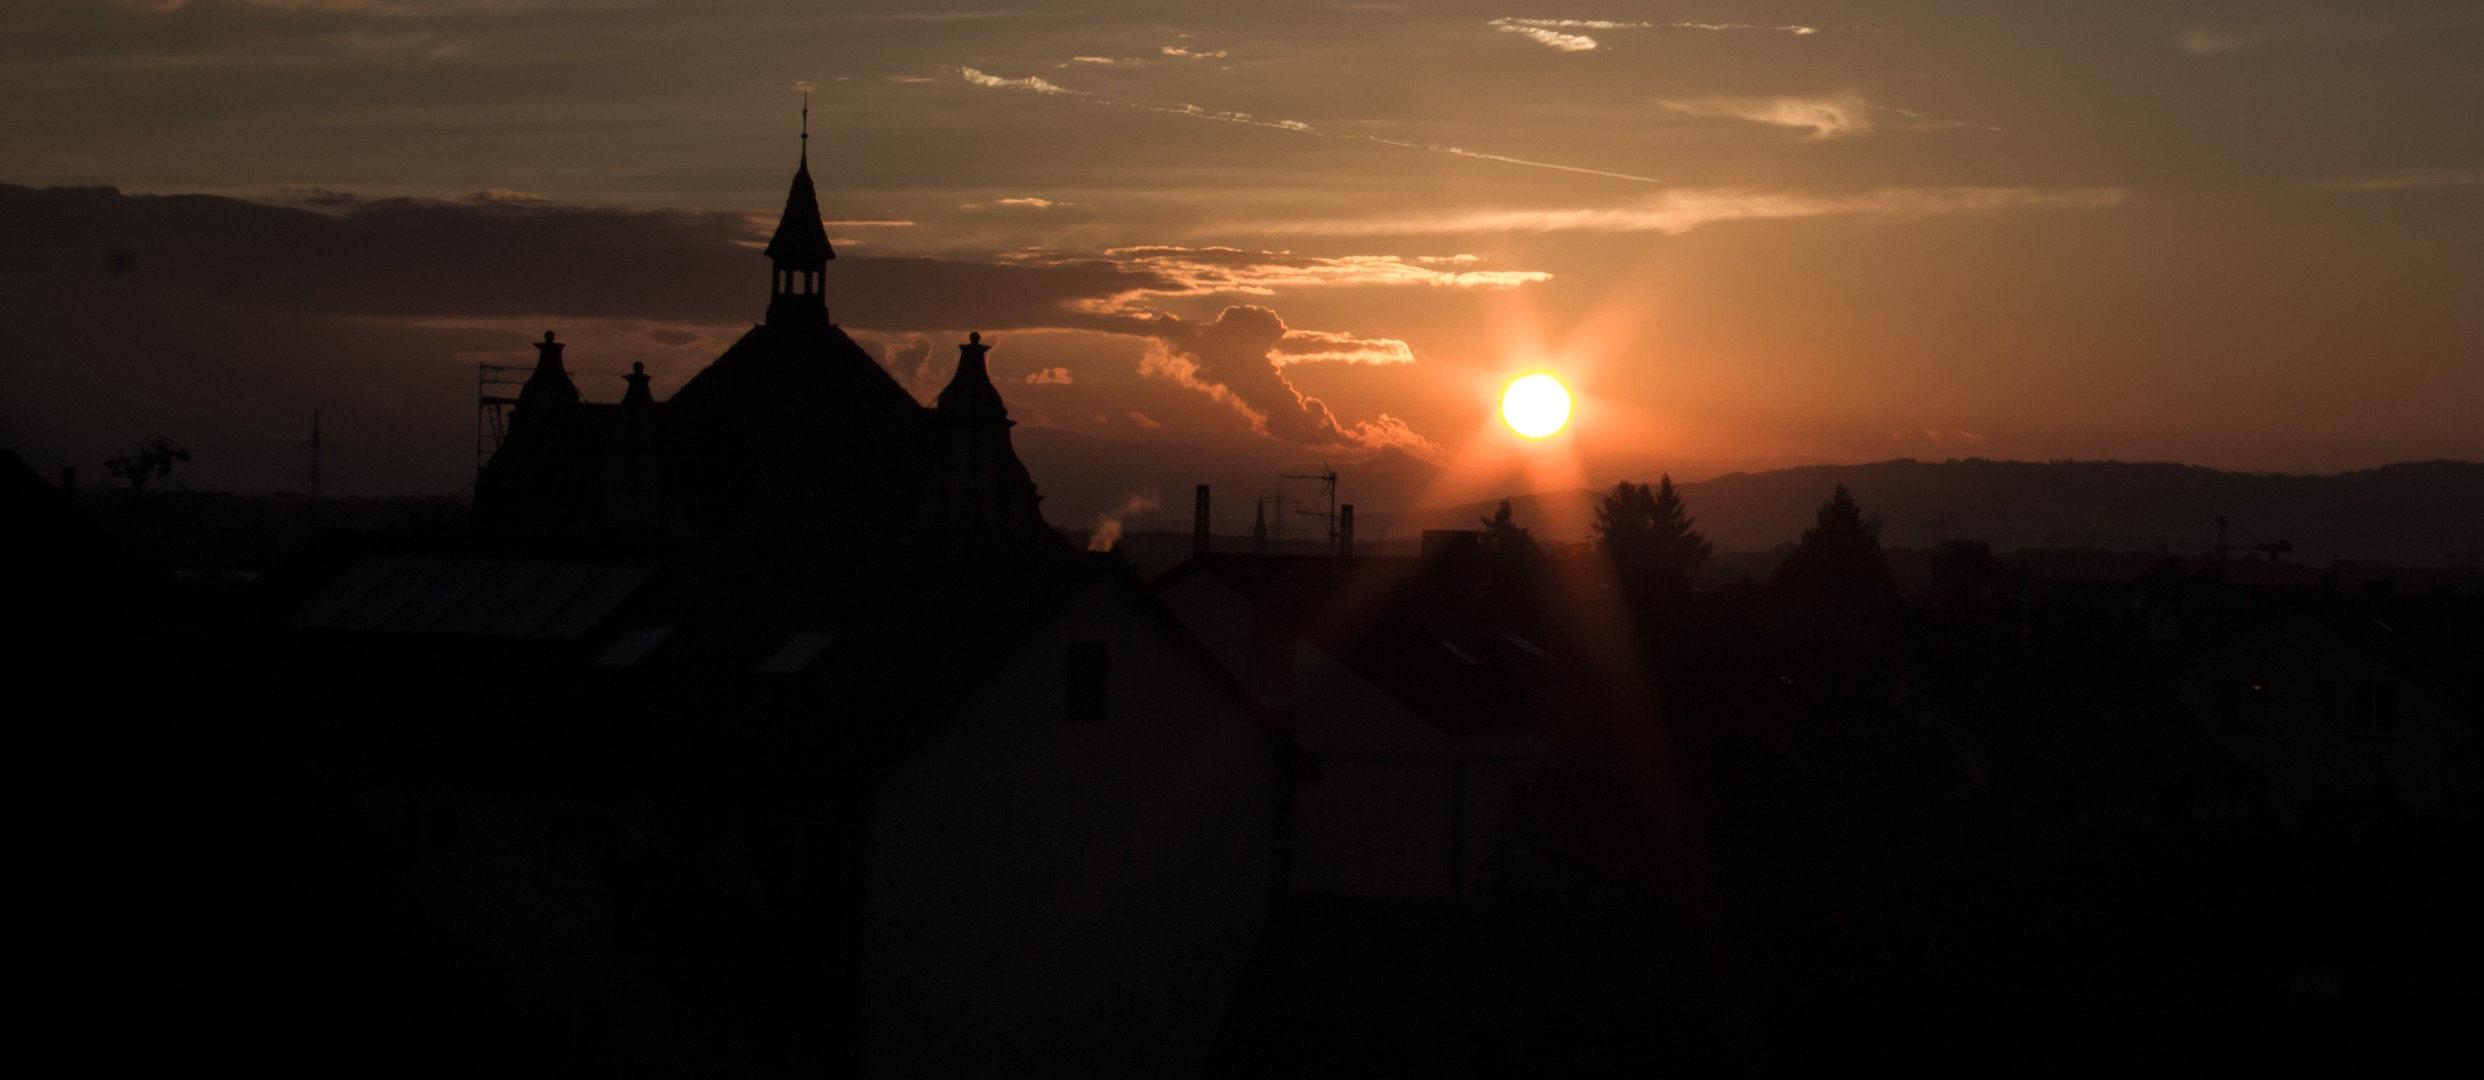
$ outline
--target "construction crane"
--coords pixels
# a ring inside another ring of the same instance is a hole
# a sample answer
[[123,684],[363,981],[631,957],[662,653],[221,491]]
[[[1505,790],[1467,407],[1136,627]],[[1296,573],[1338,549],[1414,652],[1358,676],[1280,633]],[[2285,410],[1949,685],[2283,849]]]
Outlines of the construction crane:
[[2249,545],[2232,544],[2229,539],[2229,519],[2224,515],[2217,515],[2215,541],[2167,536],[2100,533],[2079,534],[2061,533],[2048,534],[2045,542],[2048,547],[2139,548],[2162,552],[2185,551],[2204,551],[2219,561],[2232,552],[2264,552],[2273,561],[2277,556],[2295,550],[2290,541],[2283,540]]

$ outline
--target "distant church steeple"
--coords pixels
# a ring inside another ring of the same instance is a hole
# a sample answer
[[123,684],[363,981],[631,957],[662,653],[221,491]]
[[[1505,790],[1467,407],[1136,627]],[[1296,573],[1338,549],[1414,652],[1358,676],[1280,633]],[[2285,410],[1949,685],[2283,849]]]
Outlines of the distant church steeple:
[[807,91],[803,106],[802,155],[778,225],[764,253],[773,263],[769,322],[811,317],[824,319],[826,311],[823,288],[825,263],[835,257],[823,224],[815,188],[807,167]]

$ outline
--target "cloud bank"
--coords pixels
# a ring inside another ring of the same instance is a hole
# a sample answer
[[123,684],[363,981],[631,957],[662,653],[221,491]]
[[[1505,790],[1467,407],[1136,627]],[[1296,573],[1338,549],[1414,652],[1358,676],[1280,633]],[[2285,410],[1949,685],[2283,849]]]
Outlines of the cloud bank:
[[1940,187],[1886,190],[1853,196],[1818,196],[1796,193],[1721,189],[1668,191],[1621,207],[1482,210],[1381,219],[1267,223],[1259,227],[1269,232],[1322,235],[1446,235],[1492,232],[1551,232],[1560,231],[1684,233],[1704,225],[1730,221],[1853,215],[1892,217],[1920,217],[2108,208],[2123,205],[2133,197],[2127,188]]

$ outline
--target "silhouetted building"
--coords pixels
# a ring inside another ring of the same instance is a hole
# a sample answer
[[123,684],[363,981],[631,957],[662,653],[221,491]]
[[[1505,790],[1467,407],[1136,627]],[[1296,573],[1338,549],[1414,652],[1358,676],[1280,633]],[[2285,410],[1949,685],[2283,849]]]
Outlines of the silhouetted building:
[[582,402],[548,333],[503,445],[482,476],[474,536],[367,538],[311,553],[269,584],[278,656],[260,715],[343,805],[363,915],[420,960],[372,975],[413,996],[403,1023],[436,1023],[438,1066],[605,1074],[1170,1075],[1199,1070],[1267,910],[1274,732],[1248,694],[1118,559],[1075,551],[1045,525],[976,334],[935,405],[921,406],[829,320],[820,285],[830,251],[806,165],[766,253],[775,265],[769,317],[663,403],[639,371],[620,404]]
[[1474,896],[1496,871],[1496,857],[1535,778],[1552,760],[1546,718],[1577,709],[1588,680],[1573,658],[1556,655],[1527,610],[1481,598],[1457,582],[1426,575],[1423,560],[1403,558],[1209,554],[1194,558],[1159,578],[1154,587],[1181,620],[1263,705],[1281,710],[1303,758],[1288,809],[1288,888],[1298,892],[1403,900],[1450,900]]
[[979,333],[962,346],[957,372],[931,408],[920,404],[832,321],[823,291],[826,265],[835,255],[822,225],[806,155],[765,253],[772,265],[767,317],[663,402],[655,401],[640,370],[619,405],[584,402],[564,368],[563,345],[547,331],[534,372],[520,393],[505,442],[486,465],[477,485],[477,515],[495,529],[518,535],[584,537],[634,534],[742,546],[796,544],[860,552],[934,546],[1057,547],[1065,543],[1042,521],[1036,487],[1011,446],[1007,408],[990,378]]
[[2474,602],[2442,597],[2362,600],[2293,605],[2233,627],[2172,670],[2167,679],[2205,729],[2263,780],[2268,808],[2289,826],[2319,825],[2321,815],[2370,813],[2473,817],[2484,811],[2484,763],[2478,753],[2479,715],[2472,697],[2478,646]]

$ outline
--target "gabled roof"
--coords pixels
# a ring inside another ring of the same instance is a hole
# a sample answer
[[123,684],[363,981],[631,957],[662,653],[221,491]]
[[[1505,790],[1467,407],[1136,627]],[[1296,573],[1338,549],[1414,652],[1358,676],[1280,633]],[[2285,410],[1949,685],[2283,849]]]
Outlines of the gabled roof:
[[1510,597],[1485,594],[1434,573],[1416,558],[1267,555],[1212,555],[1192,559],[1157,579],[1159,592],[1193,575],[1204,575],[1244,598],[1269,627],[1309,642],[1447,734],[1498,735],[1544,730],[1547,721],[1595,707],[1595,685],[1581,655],[1561,642],[1531,605]]
[[[603,741],[629,737],[771,767],[826,769],[867,784],[884,777],[985,686],[1081,593],[1099,583],[1122,589],[1193,655],[1195,666],[1238,704],[1250,700],[1122,564],[1108,556],[1038,553],[904,554],[846,563],[798,556],[765,563],[727,563],[676,553],[659,566],[643,559],[542,561],[491,558],[489,552],[333,552],[277,600],[278,633],[299,661],[286,689],[363,725],[417,725],[379,739],[428,739],[427,726],[452,716],[476,747],[526,725],[583,726]],[[759,763],[745,740],[781,741],[781,752],[831,756],[833,761]],[[468,597],[436,614],[446,591]]]

